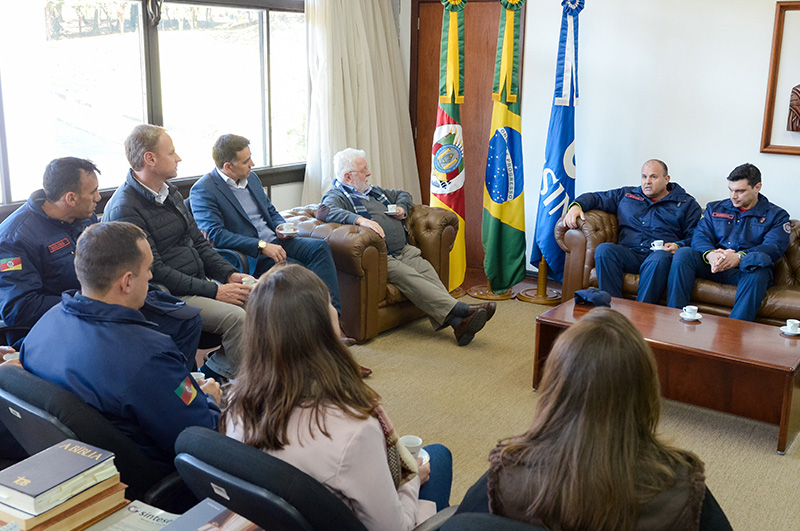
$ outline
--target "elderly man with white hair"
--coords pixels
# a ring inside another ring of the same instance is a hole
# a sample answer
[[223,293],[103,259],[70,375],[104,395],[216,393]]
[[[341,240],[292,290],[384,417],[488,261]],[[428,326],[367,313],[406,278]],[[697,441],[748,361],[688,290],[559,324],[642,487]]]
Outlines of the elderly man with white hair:
[[[393,284],[414,304],[425,312],[439,328],[452,327],[459,346],[466,346],[495,313],[497,303],[491,302],[475,305],[459,302],[451,296],[431,264],[422,257],[419,249],[409,244],[404,221],[413,206],[412,196],[407,192],[380,188],[369,183],[370,174],[365,151],[348,148],[334,155],[335,182],[333,187],[322,198],[322,204],[329,209],[325,220],[329,222],[359,225],[374,231],[386,240],[388,255],[388,281]],[[390,213],[388,205],[396,205],[396,210]]]

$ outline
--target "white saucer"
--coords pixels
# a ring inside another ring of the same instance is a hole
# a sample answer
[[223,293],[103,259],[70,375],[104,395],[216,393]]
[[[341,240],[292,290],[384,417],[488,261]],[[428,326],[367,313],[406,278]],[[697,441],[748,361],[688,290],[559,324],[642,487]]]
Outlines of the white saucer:
[[418,453],[417,457],[422,459],[422,463],[423,465],[429,462],[430,460],[430,456],[427,451],[423,448]]
[[394,216],[398,214],[398,212],[397,210],[391,211],[387,210],[386,213],[386,214],[390,216]]
[[651,246],[650,249],[652,251],[665,250],[664,247],[658,248]]
[[282,230],[278,231],[280,234],[285,235],[295,235],[299,233],[299,230],[297,229],[293,229],[295,230]]
[[685,312],[681,312],[680,315],[681,319],[688,321],[698,321],[702,320],[702,315],[699,313],[695,313],[695,317],[691,317],[685,314]]
[[793,336],[800,335],[800,329],[796,332],[790,332],[786,325],[779,328],[781,332],[787,335]]

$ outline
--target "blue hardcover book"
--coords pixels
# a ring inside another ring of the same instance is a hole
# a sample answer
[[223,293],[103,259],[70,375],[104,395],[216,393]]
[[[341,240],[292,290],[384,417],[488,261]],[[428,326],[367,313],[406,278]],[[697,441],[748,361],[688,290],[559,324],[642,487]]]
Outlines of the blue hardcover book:
[[0,471],[0,503],[4,504],[33,515],[38,515],[65,501],[88,488],[117,474],[113,461],[114,453],[71,439],[67,439],[12,466]]
[[263,531],[263,529],[244,517],[228,509],[219,503],[207,497],[198,504],[168,525],[161,531],[185,531],[229,529],[239,531]]

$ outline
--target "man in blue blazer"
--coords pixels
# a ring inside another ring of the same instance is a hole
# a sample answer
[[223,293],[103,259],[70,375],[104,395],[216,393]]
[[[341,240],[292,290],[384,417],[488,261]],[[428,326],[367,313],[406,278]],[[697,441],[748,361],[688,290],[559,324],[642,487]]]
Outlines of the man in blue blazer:
[[253,163],[248,139],[238,135],[228,134],[220,137],[213,146],[212,154],[217,167],[195,183],[190,192],[191,208],[198,227],[206,232],[216,247],[236,250],[257,259],[254,274],[257,278],[275,264],[285,262],[299,263],[315,273],[324,281],[330,292],[332,305],[341,313],[338,279],[329,244],[323,240],[295,236],[282,230],[285,221],[272,204],[263,189],[260,179],[251,170]]

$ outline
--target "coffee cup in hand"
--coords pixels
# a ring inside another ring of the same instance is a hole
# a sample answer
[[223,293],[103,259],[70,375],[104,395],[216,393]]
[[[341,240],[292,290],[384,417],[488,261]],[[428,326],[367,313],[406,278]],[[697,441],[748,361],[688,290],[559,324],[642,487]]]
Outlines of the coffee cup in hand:
[[696,306],[691,305],[683,307],[683,311],[686,317],[691,318],[697,317],[696,316],[698,311],[698,307]]
[[420,437],[412,435],[407,435],[400,438],[400,442],[404,445],[415,458],[418,456],[420,450],[421,450],[423,441]]
[[3,355],[3,360],[6,361],[17,360],[20,358],[20,354],[17,352],[10,352]]
[[195,372],[191,372],[191,374],[194,379],[199,386],[202,386],[206,378],[205,374],[203,372],[197,371]]
[[794,334],[800,332],[800,320],[794,319],[788,319],[786,322],[786,327],[789,332]]
[[242,278],[242,284],[253,286],[256,282],[256,280],[253,276],[249,276],[249,275]]
[[397,213],[397,205],[395,204],[391,204],[387,205],[387,214],[392,215],[398,214]]
[[662,240],[655,240],[654,242],[653,240],[652,247],[654,249],[663,249],[664,245],[664,241]]

